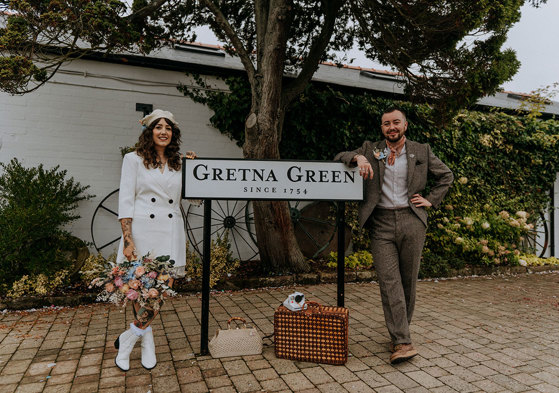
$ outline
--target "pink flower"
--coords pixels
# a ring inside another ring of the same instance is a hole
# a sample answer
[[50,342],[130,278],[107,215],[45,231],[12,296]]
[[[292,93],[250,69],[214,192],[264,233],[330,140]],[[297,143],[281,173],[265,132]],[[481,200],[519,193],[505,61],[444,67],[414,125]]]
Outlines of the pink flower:
[[138,266],[135,271],[136,278],[137,277],[141,277],[145,272],[145,268],[142,266]]
[[148,295],[152,298],[155,298],[159,296],[159,293],[157,289],[153,288],[152,288],[148,291]]
[[130,280],[128,283],[130,287],[131,288],[135,290],[139,288],[140,284],[140,281],[133,279],[134,280]]
[[114,276],[120,275],[120,271],[119,267],[116,267],[116,266],[112,268],[111,273]]
[[115,290],[115,286],[111,283],[106,283],[105,286],[105,290],[110,293],[111,293]]
[[154,279],[157,277],[158,273],[156,271],[152,271],[148,273],[148,277]]
[[133,289],[131,289],[126,293],[126,297],[130,300],[135,300],[139,297],[139,293]]
[[121,277],[117,277],[116,279],[115,277],[114,284],[118,287],[122,287],[122,286],[124,283]]

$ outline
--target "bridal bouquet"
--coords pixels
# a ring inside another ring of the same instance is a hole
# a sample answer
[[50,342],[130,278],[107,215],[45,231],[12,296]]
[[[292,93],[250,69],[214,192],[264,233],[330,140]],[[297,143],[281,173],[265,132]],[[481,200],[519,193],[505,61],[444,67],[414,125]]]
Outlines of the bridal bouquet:
[[170,277],[168,271],[174,266],[174,261],[168,256],[160,256],[153,258],[148,254],[136,261],[126,261],[119,264],[109,261],[99,272],[99,276],[91,282],[90,287],[104,287],[97,297],[97,301],[103,301],[118,304],[126,305],[128,301],[136,301],[143,308],[150,308],[156,311],[161,307],[162,302],[164,298],[177,294],[169,286]]

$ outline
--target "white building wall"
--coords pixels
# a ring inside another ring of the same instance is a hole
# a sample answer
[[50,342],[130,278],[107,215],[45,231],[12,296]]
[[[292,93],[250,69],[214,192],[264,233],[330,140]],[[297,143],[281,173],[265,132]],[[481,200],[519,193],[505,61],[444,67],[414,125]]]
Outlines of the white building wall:
[[[154,109],[159,108],[173,112],[182,132],[182,151],[192,150],[202,157],[218,157],[237,158],[242,157],[242,150],[208,123],[212,113],[205,105],[195,103],[177,90],[175,86],[180,82],[189,83],[184,73],[116,64],[81,60],[70,63],[48,83],[34,92],[23,96],[12,96],[0,92],[0,161],[6,163],[16,156],[26,167],[43,164],[47,169],[57,165],[82,185],[90,185],[89,192],[96,197],[79,205],[80,219],[73,223],[69,229],[74,235],[87,241],[91,241],[90,226],[94,210],[104,197],[119,187],[121,156],[119,147],[134,146],[141,131],[138,120],[143,116],[141,112],[136,112],[136,103],[152,104]],[[112,218],[99,221],[96,230],[109,238],[119,235],[119,229]]]

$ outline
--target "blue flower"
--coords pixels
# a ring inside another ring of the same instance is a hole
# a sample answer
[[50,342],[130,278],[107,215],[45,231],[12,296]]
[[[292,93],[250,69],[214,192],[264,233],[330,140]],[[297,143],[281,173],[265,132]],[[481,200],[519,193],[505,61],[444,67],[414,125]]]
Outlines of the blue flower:
[[374,158],[378,160],[382,160],[386,158],[387,156],[386,151],[382,151],[377,148],[378,149],[374,149],[373,154]]
[[140,280],[142,284],[145,289],[150,289],[155,283],[156,282],[152,279],[146,276],[143,276]]
[[134,267],[133,267],[129,269],[127,275],[125,276],[127,281],[135,278],[135,272],[136,268]]

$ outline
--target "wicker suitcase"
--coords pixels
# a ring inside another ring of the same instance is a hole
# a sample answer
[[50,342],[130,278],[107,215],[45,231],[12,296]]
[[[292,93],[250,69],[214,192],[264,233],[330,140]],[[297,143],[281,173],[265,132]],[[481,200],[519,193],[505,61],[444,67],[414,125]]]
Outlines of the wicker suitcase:
[[307,302],[307,309],[302,311],[291,311],[282,305],[277,308],[274,315],[275,354],[278,358],[336,365],[345,364],[348,356],[348,336],[349,314],[348,308],[323,306],[315,302]]

